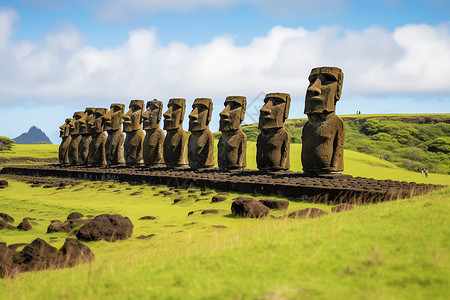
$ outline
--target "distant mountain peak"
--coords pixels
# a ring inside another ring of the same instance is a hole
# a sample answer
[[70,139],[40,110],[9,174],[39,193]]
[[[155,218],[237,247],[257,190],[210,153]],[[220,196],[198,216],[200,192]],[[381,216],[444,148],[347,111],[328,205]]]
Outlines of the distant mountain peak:
[[15,140],[16,144],[36,144],[39,142],[46,142],[50,144],[52,144],[49,138],[48,137],[42,130],[35,126],[31,126],[28,132],[24,133],[17,137],[12,140]]

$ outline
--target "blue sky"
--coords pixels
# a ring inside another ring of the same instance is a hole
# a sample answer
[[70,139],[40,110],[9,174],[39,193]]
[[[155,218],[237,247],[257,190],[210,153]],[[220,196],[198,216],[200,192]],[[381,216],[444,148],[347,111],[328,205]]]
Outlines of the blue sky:
[[255,122],[264,92],[289,92],[294,99],[289,118],[303,117],[303,105],[309,69],[326,64],[341,67],[345,74],[343,94],[337,110],[338,114],[349,114],[359,110],[365,113],[395,113],[450,112],[450,0],[370,0],[364,1],[342,0],[277,0],[221,0],[161,1],[127,0],[99,1],[77,0],[69,1],[47,0],[1,0],[0,5],[0,90],[0,134],[15,138],[34,124],[45,131],[54,143],[59,143],[58,128],[65,118],[87,106],[104,107],[115,101],[128,104],[131,99],[149,100],[156,98],[166,103],[171,97],[185,97],[190,105],[195,97],[212,97],[215,106],[211,129],[217,130],[219,113],[227,95],[245,95],[252,104],[244,122]]

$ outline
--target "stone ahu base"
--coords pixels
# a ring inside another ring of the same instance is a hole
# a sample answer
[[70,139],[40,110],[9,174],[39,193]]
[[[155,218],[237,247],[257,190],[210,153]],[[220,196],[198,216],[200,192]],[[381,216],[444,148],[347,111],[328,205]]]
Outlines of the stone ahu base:
[[48,176],[92,180],[114,180],[132,183],[139,183],[160,184],[177,187],[182,186],[192,186],[244,193],[251,193],[289,197],[293,200],[330,204],[346,203],[359,205],[406,198],[427,193],[445,187],[440,185],[410,183],[388,180],[377,180],[369,178],[353,177],[349,175],[333,175],[311,176],[301,173],[289,171],[267,172],[252,170],[245,170],[238,172],[221,171],[217,168],[200,170],[139,167],[114,167],[106,168],[84,167],[61,167],[57,165],[43,165],[39,166],[14,166],[6,167],[1,170],[1,174],[11,174],[33,176]]

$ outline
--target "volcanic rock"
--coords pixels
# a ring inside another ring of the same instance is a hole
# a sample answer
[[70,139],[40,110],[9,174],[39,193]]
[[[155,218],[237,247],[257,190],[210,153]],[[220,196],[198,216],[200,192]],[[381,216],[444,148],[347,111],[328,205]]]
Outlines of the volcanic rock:
[[31,230],[32,229],[32,225],[29,222],[27,218],[24,218],[23,220],[17,227],[18,230],[27,231]]
[[345,203],[341,203],[336,206],[332,207],[331,210],[332,213],[336,213],[345,211],[354,210],[355,208],[355,206],[350,204]]
[[295,211],[290,213],[288,216],[290,218],[314,218],[323,216],[328,214],[328,213],[320,209],[316,208],[305,208],[307,209],[299,210]]
[[259,218],[264,217],[268,215],[271,210],[260,202],[251,198],[249,199],[240,199],[233,202],[231,207],[232,213],[236,216],[247,218]]
[[8,229],[13,230],[17,228],[7,223],[2,220],[0,220],[0,230],[4,229]]
[[30,244],[24,247],[13,259],[14,264],[18,265],[20,272],[35,271],[52,268],[56,268],[58,266],[59,260],[57,249],[38,237]]
[[60,232],[69,232],[73,229],[90,221],[90,220],[73,219],[69,219],[62,223],[61,221],[57,220],[53,220],[51,224],[49,225],[47,229],[47,233]]
[[85,216],[81,213],[77,212],[73,212],[69,214],[67,218],[67,220],[76,219],[80,219],[84,217]]
[[0,180],[0,189],[5,188],[8,186],[8,181],[6,180]]
[[284,210],[288,209],[289,203],[289,201],[285,200],[264,199],[263,199],[258,200],[264,205],[271,209]]
[[84,244],[76,239],[72,238],[67,238],[64,244],[60,250],[62,257],[60,261],[60,267],[72,267],[78,264],[87,263],[93,261],[95,256],[92,252],[89,247]]
[[203,210],[201,214],[203,215],[208,214],[218,214],[219,212],[219,210],[215,209],[210,209],[208,210]]
[[75,234],[78,239],[82,241],[93,241],[104,240],[110,242],[114,242],[118,240],[124,240],[130,238],[133,232],[133,225],[128,217],[124,217],[118,214],[114,215],[106,214],[101,215],[97,216],[75,231]]
[[138,219],[140,220],[154,220],[158,218],[154,216],[145,216],[140,218]]
[[227,200],[227,196],[225,195],[215,195],[214,197],[213,195],[211,202],[221,202]]
[[18,270],[16,266],[12,262],[14,257],[18,252],[14,250],[7,247],[6,243],[0,242],[0,277],[3,278],[14,277],[18,272]]
[[13,218],[7,214],[5,213],[1,213],[0,211],[0,219],[3,219],[5,222],[10,223],[14,223],[14,218]]

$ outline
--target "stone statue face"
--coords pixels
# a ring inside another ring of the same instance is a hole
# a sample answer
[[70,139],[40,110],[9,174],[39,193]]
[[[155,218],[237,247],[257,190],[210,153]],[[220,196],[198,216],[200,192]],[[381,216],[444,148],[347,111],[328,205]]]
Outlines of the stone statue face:
[[68,118],[64,121],[66,122],[60,127],[60,137],[67,137],[69,136],[70,128],[70,123],[72,122],[72,118]]
[[219,114],[220,118],[219,125],[219,130],[223,132],[226,131],[230,131],[239,129],[240,125],[243,120],[245,116],[246,106],[246,98],[242,96],[230,96],[226,98],[224,103],[225,107],[221,113]]
[[104,127],[103,118],[107,111],[107,109],[105,108],[96,108],[93,117],[94,115],[95,120],[92,128],[94,133],[100,133],[104,131]]
[[342,70],[336,67],[321,67],[312,69],[309,78],[310,83],[307,89],[305,100],[305,108],[304,113],[308,115],[311,114],[317,114],[321,113],[334,112],[335,110],[336,103],[340,98],[342,90],[343,78],[343,74]]
[[189,131],[193,132],[197,131],[201,131],[207,129],[210,121],[211,121],[213,107],[212,100],[208,98],[196,98],[192,106],[193,109],[189,116]]
[[83,117],[79,120],[80,132],[80,134],[88,134],[90,133],[89,129],[88,122],[90,119],[93,119],[93,115],[95,110],[95,108],[89,107],[85,109],[85,113]]
[[143,124],[143,129],[146,130],[150,130],[154,129],[159,128],[161,118],[162,114],[162,109],[163,105],[162,102],[155,99],[156,100],[148,101],[146,106],[147,110],[142,114]]
[[105,115],[103,119],[104,125],[104,129],[108,131],[113,130],[119,130],[121,129],[121,125],[123,121],[123,117],[125,108],[124,104],[117,103],[113,103],[112,105],[111,103],[110,109]]
[[264,100],[265,104],[260,111],[259,124],[259,129],[265,129],[280,128],[284,126],[284,121],[288,118],[291,98],[289,94],[283,93],[270,93],[266,95]]
[[168,106],[168,110],[164,113],[164,130],[174,130],[179,128],[182,127],[182,123],[184,119],[186,104],[186,100],[182,98],[174,98],[169,100]]
[[70,124],[70,135],[75,135],[79,134],[79,124],[80,126],[79,120],[83,117],[85,113],[83,111],[79,111],[74,113],[73,118]]
[[139,130],[141,129],[142,113],[144,105],[144,101],[142,100],[132,100],[130,103],[129,107],[129,111],[123,116],[123,131],[126,132],[130,132],[134,131]]

